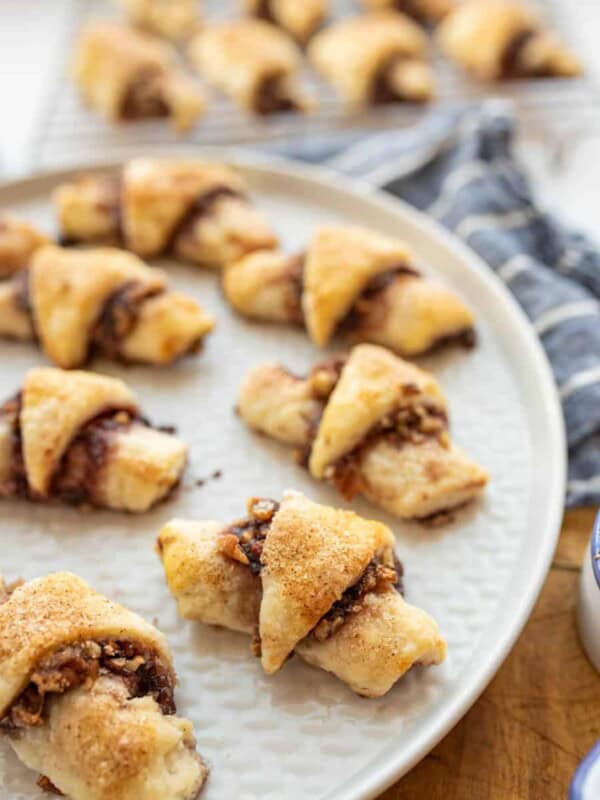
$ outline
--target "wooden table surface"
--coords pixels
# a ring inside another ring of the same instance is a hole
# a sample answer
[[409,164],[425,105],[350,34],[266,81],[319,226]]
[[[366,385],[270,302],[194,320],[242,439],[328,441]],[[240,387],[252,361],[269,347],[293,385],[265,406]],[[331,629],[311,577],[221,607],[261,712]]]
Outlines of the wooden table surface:
[[595,513],[595,509],[580,509],[565,513],[560,541],[550,573],[535,609],[521,637],[495,678],[472,709],[440,744],[416,767],[379,800],[561,800],[567,796],[567,788],[577,764],[600,736],[600,677],[589,664],[578,640],[575,618],[580,569]]

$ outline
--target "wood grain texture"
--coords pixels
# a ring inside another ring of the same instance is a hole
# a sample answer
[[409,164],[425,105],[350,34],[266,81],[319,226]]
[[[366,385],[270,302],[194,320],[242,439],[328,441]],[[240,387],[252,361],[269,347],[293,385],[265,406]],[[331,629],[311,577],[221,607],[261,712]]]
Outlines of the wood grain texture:
[[600,736],[600,678],[586,658],[577,637],[575,614],[580,569],[595,513],[595,509],[579,509],[565,513],[560,541],[549,576],[533,613],[522,635],[495,678],[473,708],[432,753],[379,800],[552,800],[565,797],[574,770],[580,760]]

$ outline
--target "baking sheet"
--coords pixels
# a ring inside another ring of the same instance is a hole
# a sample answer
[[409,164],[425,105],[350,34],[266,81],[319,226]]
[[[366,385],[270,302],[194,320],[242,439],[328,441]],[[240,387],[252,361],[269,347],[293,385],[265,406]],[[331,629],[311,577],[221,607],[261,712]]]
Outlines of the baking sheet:
[[[535,338],[507,294],[467,251],[400,203],[351,192],[320,179],[317,173],[248,165],[243,169],[260,204],[272,218],[287,250],[301,247],[316,224],[328,221],[369,225],[382,232],[406,238],[417,254],[417,265],[456,286],[477,311],[480,343],[473,352],[451,349],[419,362],[434,370],[449,398],[453,436],[459,445],[489,469],[492,482],[482,501],[457,514],[454,523],[437,530],[401,522],[360,500],[350,504],[358,513],[387,521],[397,536],[397,550],[406,567],[407,598],[435,616],[450,644],[447,664],[430,670],[415,669],[384,698],[370,701],[356,697],[340,682],[294,658],[272,679],[263,675],[244,636],[179,620],[152,547],[160,526],[173,516],[230,520],[242,515],[248,495],[279,497],[286,488],[299,489],[317,501],[345,506],[332,488],[314,482],[292,459],[288,450],[248,431],[233,411],[237,389],[248,368],[267,360],[279,360],[296,372],[306,371],[320,355],[300,330],[248,322],[234,316],[221,297],[217,274],[160,260],[176,287],[193,295],[219,320],[203,354],[168,369],[130,368],[98,361],[93,368],[125,379],[138,394],[145,412],[156,424],[175,424],[191,446],[191,462],[180,492],[169,502],[143,517],[55,508],[8,501],[0,506],[1,570],[7,578],[34,576],[58,569],[74,570],[98,589],[155,622],[168,637],[180,678],[178,710],[193,720],[199,748],[212,770],[203,798],[343,798],[372,796],[431,747],[468,707],[491,676],[525,620],[546,571],[558,532],[564,486],[564,463],[561,418],[549,372]],[[9,209],[53,230],[48,193],[61,176],[52,176],[0,189],[0,212]],[[19,386],[25,369],[45,361],[33,346],[0,341],[0,394],[7,397]],[[11,800],[44,796],[35,786],[36,776],[20,765],[4,743],[0,749],[0,793]]]

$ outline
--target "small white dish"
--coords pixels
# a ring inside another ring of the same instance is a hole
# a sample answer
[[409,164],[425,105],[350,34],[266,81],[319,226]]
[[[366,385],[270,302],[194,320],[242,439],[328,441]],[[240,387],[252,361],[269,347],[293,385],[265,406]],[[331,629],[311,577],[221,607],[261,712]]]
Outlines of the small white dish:
[[590,541],[590,546],[584,559],[581,577],[577,615],[579,632],[581,640],[588,657],[596,669],[600,672],[600,512],[596,518]]
[[600,739],[582,761],[576,771],[570,786],[568,800],[597,800],[600,796]]

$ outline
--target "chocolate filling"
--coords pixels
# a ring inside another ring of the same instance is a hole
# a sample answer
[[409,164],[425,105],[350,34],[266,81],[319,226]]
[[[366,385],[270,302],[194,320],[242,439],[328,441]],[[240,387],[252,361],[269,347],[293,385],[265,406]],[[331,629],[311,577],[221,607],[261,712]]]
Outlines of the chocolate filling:
[[130,698],[152,696],[165,716],[175,714],[176,710],[173,696],[174,682],[169,669],[161,662],[156,653],[139,643],[126,640],[109,640],[99,642],[87,641],[69,645],[46,659],[31,676],[29,684],[12,705],[0,723],[0,731],[14,735],[19,729],[43,725],[47,697],[54,695],[61,695],[72,689],[86,685],[90,687],[100,675],[114,675],[124,682]]
[[427,351],[429,353],[442,348],[449,344],[455,344],[463,347],[467,349],[471,349],[475,347],[477,343],[477,332],[472,328],[468,328],[453,334],[449,334],[438,338]]
[[272,4],[271,0],[260,0],[255,11],[255,16],[258,18],[274,24],[278,24],[273,13]]
[[375,106],[382,105],[386,105],[400,101],[404,99],[394,88],[389,81],[389,75],[391,68],[404,57],[396,55],[385,62],[377,72],[373,79],[370,97],[370,103]]
[[123,97],[120,112],[120,118],[128,121],[152,118],[163,118],[169,116],[170,110],[164,98],[161,83],[163,76],[162,72],[151,67],[140,70],[129,85]]
[[285,91],[283,80],[281,75],[272,75],[263,79],[259,85],[255,94],[253,106],[254,110],[259,114],[266,115],[273,113],[285,112],[298,110],[297,104],[294,101]]
[[63,792],[57,788],[47,776],[42,775],[38,778],[37,783],[38,787],[47,793],[52,794],[59,796],[64,796]]
[[345,591],[340,600],[335,602],[325,616],[320,620],[311,633],[313,637],[319,641],[325,641],[335,634],[343,625],[349,616],[357,613],[363,608],[365,597],[371,593],[382,593],[392,588],[403,595],[403,566],[394,552],[392,564],[383,563],[380,557],[374,558],[368,565],[365,571],[356,583]]
[[242,193],[224,185],[214,187],[214,188],[198,196],[188,208],[170,234],[169,239],[164,249],[164,253],[173,251],[178,240],[183,237],[190,237],[191,238],[195,236],[195,224],[201,218],[211,213],[216,203],[221,199],[226,197],[244,199],[245,195]]
[[306,254],[302,253],[291,258],[289,262],[289,271],[286,276],[286,281],[291,289],[289,297],[286,297],[286,306],[290,321],[303,325],[304,323],[304,316],[302,306],[303,282],[303,277],[306,258]]
[[374,302],[380,302],[382,294],[401,276],[405,275],[419,277],[420,273],[411,267],[403,265],[397,265],[375,276],[370,280],[349,312],[338,325],[338,333],[349,332],[360,325],[362,316],[368,311]]
[[7,400],[0,408],[0,417],[8,418],[11,429],[12,468],[10,477],[0,488],[0,496],[9,497],[13,496],[22,497],[27,497],[29,493],[28,484],[22,449],[22,440],[20,424],[20,417],[22,402],[22,395],[20,391],[13,397]]
[[419,0],[395,0],[394,6],[398,11],[411,17],[423,25],[428,22],[428,17]]
[[[133,422],[150,425],[145,420],[128,411],[122,410],[108,410],[87,423],[72,441],[56,470],[50,488],[49,497],[71,505],[94,504],[96,484],[99,472],[109,454],[115,431],[127,429]],[[29,488],[23,455],[20,416],[22,399],[20,393],[3,404],[0,410],[0,415],[9,417],[12,429],[12,473],[9,480],[0,487],[0,496],[26,498],[30,500],[39,499]]]
[[94,504],[96,497],[95,490],[99,472],[105,463],[110,451],[114,435],[117,431],[126,429],[135,421],[141,421],[128,411],[108,411],[87,423],[73,440],[62,459],[51,485],[50,496],[66,504],[78,506],[85,504]]
[[160,294],[162,290],[149,292],[144,285],[135,281],[129,281],[110,296],[104,306],[91,334],[91,351],[116,360],[120,357],[119,342],[131,332],[139,318],[141,307],[145,300],[154,295]]
[[[526,28],[520,31],[511,38],[505,49],[501,59],[501,76],[506,79],[515,79],[532,74],[524,69],[521,60],[521,56],[525,47],[536,34],[535,30]],[[538,77],[543,77],[544,73],[540,72]]]

